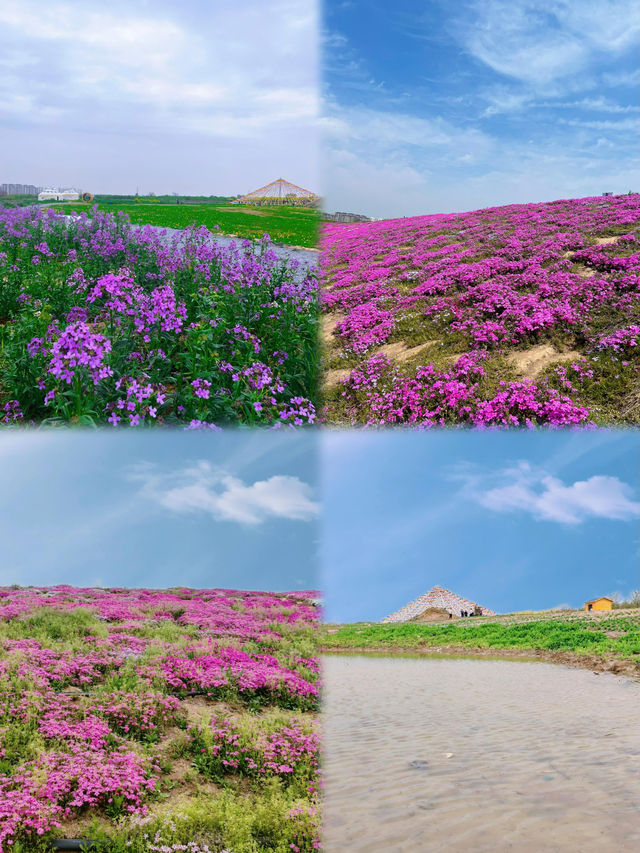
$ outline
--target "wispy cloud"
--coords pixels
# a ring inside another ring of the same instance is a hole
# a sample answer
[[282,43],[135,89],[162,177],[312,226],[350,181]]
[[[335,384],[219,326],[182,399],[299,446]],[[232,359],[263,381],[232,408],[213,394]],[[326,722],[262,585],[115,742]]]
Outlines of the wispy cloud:
[[635,44],[638,30],[637,4],[631,0],[601,0],[597,3],[585,3],[581,0],[480,0],[470,5],[466,20],[456,20],[458,34],[466,49],[478,60],[499,74],[538,87],[543,87],[560,79],[571,77],[588,69],[594,57],[604,54],[617,55]]
[[520,462],[517,466],[491,473],[482,473],[472,469],[465,469],[456,473],[453,478],[463,480],[463,495],[484,507],[498,513],[527,513],[535,519],[575,525],[594,518],[625,521],[638,517],[640,513],[640,503],[634,498],[632,488],[617,477],[598,475],[566,484],[558,478],[541,469],[536,469],[526,462]]
[[561,119],[557,120],[562,124],[575,127],[582,127],[597,130],[604,130],[625,133],[629,131],[634,131],[638,126],[637,118],[629,118],[616,121],[604,120],[591,120],[587,121],[583,120],[573,119],[567,120]]
[[540,110],[576,110],[580,113],[590,112],[595,113],[611,113],[616,114],[637,113],[639,108],[635,105],[621,105],[608,100],[603,97],[587,97],[573,101],[553,100],[537,100],[534,92],[500,87],[493,87],[485,92],[482,96],[489,104],[482,114],[482,118],[496,115],[516,113],[531,109]]
[[[402,38],[396,25],[383,29],[381,19],[372,14],[370,38],[364,43],[352,16],[332,12],[324,63],[329,89],[325,106],[324,193],[329,210],[352,210],[379,217],[425,214],[633,190],[637,185],[637,106],[628,88],[637,84],[634,50],[640,21],[635,0],[550,0],[461,0],[457,3],[432,3],[416,11],[410,0],[400,0],[388,15],[389,20],[411,22]],[[357,4],[366,15],[366,0]]]
[[333,104],[325,120],[326,135],[333,140],[359,142],[368,146],[374,144],[376,149],[396,150],[402,147],[413,146],[426,149],[435,147],[447,151],[447,156],[451,156],[451,151],[464,152],[468,151],[485,153],[492,143],[480,129],[458,127],[440,117],[426,118],[393,110],[381,110],[362,107],[343,108]]
[[129,472],[129,478],[139,482],[141,495],[146,499],[154,502],[170,512],[182,514],[203,513],[210,515],[214,520],[234,522],[249,525],[259,525],[270,519],[284,519],[296,521],[310,521],[319,514],[319,505],[313,498],[312,488],[298,477],[286,475],[275,475],[263,480],[247,483],[223,470],[214,468],[205,460],[177,471],[160,471],[155,466],[141,465]]
[[635,133],[620,126],[609,130],[570,126],[555,119],[554,129],[548,138],[534,145],[527,139],[495,136],[477,129],[458,127],[449,122],[392,114],[380,110],[374,117],[367,110],[355,111],[350,117],[341,109],[326,119],[325,172],[330,178],[326,193],[328,210],[352,210],[374,216],[389,217],[474,209],[483,206],[544,201],[556,198],[584,197],[606,191],[625,192],[637,185],[636,153],[633,144]]

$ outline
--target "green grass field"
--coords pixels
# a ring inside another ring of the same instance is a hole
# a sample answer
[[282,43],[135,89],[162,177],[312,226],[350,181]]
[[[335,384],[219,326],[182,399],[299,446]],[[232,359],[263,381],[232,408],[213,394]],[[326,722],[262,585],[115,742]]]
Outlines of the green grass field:
[[482,650],[513,650],[539,652],[569,652],[579,655],[590,655],[627,661],[638,662],[638,609],[590,615],[576,611],[514,615],[465,619],[435,624],[398,623],[394,624],[363,623],[335,626],[324,626],[321,644],[328,651],[347,651],[351,649],[379,651],[425,651],[443,647]]
[[[318,240],[319,211],[307,208],[283,206],[271,207],[241,206],[233,207],[227,201],[221,204],[203,203],[178,203],[174,200],[113,200],[97,196],[95,202],[101,210],[115,213],[121,211],[127,214],[133,223],[182,229],[194,224],[213,230],[218,226],[222,233],[248,239],[260,239],[266,232],[276,243],[314,248]],[[91,208],[86,204],[65,203],[58,208],[66,213],[73,210],[86,211]]]

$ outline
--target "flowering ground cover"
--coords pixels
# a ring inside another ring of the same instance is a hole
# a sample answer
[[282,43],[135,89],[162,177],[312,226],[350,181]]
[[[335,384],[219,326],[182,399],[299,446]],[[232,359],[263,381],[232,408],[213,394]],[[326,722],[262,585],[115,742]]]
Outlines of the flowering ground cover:
[[432,215],[369,223],[325,225],[322,237],[325,419],[331,423],[380,425],[403,424],[425,427],[436,425],[514,426],[639,423],[638,346],[640,339],[638,194],[491,208],[467,213]]
[[[222,233],[235,235],[243,239],[260,239],[266,233],[277,243],[314,248],[318,241],[319,211],[309,208],[290,206],[232,206],[228,203],[219,205],[186,203],[177,205],[175,198],[165,203],[131,199],[127,201],[111,201],[97,197],[96,201],[100,210],[106,212],[125,212],[134,223],[149,224],[166,228],[183,229],[192,226],[205,227],[212,231],[219,228]],[[86,206],[66,203],[58,208],[65,211],[82,211]]]
[[283,426],[313,423],[317,364],[317,280],[315,271],[292,261],[279,260],[266,238],[257,244],[216,245],[205,228],[192,228],[170,240],[151,228],[132,228],[126,217],[100,213],[69,219],[49,209],[0,207],[0,423],[42,423],[110,424],[117,427],[161,423],[209,429],[230,424]]
[[169,590],[83,589],[62,586],[49,588],[0,588],[0,851],[46,851],[53,839],[92,838],[103,852],[186,851],[190,853],[240,853],[308,851],[319,849],[318,735],[319,669],[315,655],[318,609],[313,592],[281,593],[178,589]]

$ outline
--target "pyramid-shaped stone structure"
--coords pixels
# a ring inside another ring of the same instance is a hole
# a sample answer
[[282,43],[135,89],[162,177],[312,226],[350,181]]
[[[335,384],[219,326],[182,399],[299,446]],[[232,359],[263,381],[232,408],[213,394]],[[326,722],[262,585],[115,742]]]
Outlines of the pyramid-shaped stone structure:
[[[438,609],[445,610],[455,616],[460,616],[463,611],[474,613],[475,609],[480,606],[476,603],[460,596],[440,586],[436,585],[426,593],[388,616],[382,619],[382,623],[406,622],[416,618],[429,609]],[[481,607],[482,615],[495,615],[495,612],[485,607]]]

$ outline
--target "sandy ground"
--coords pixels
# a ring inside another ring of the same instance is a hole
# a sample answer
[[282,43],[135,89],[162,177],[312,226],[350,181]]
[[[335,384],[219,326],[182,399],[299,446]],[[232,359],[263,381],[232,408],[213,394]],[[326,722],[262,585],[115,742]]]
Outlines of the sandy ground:
[[328,853],[497,853],[618,853],[640,849],[639,797],[637,712],[640,684],[627,678],[529,661],[448,658],[377,658],[351,655],[323,658],[324,722],[324,756],[323,849]]
[[351,647],[333,647],[320,649],[320,654],[332,654],[390,656],[451,656],[474,657],[489,659],[536,660],[567,665],[582,669],[588,669],[595,673],[602,673],[606,672],[638,678],[640,674],[637,666],[633,661],[611,655],[580,654],[561,650],[556,651],[527,649],[473,648],[457,646],[409,646],[405,648],[382,646]]
[[533,379],[549,366],[554,363],[575,361],[583,357],[579,351],[574,350],[559,352],[550,344],[541,344],[522,351],[515,351],[509,354],[507,358],[513,368],[515,374],[519,377]]

